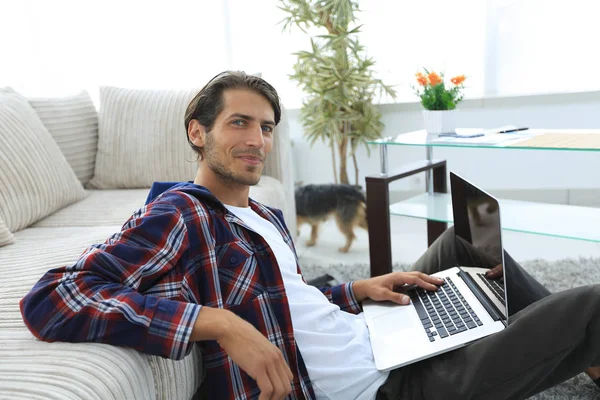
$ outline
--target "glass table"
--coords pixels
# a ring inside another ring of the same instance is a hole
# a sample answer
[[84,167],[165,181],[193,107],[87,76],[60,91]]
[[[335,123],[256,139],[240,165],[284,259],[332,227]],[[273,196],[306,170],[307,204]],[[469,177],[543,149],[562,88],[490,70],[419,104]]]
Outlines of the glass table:
[[[484,133],[483,136],[468,138],[442,137],[431,135],[422,130],[376,140],[367,143],[379,146],[380,156],[380,173],[366,177],[367,206],[371,275],[375,277],[392,271],[390,228],[390,216],[395,215],[425,219],[427,223],[428,245],[432,244],[447,228],[447,224],[453,222],[451,197],[448,193],[446,160],[433,160],[434,147],[484,148],[514,150],[581,151],[600,152],[600,130],[548,130],[532,129],[516,133],[498,134],[483,130],[469,129],[458,129],[457,133]],[[600,209],[596,208],[499,199],[502,209],[502,223],[505,230],[596,242],[600,242]],[[420,172],[426,172],[426,193],[389,205],[389,183]],[[424,160],[402,166],[390,171],[387,156],[388,146],[413,146],[424,147],[427,153]]]

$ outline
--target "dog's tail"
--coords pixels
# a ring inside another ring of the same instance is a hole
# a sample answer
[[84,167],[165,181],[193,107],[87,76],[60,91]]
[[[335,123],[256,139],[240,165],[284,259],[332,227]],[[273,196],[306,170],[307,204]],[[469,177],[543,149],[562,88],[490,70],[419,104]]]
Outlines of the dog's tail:
[[344,185],[340,187],[340,194],[343,199],[339,205],[340,215],[345,221],[352,221],[352,225],[357,225],[364,229],[368,229],[367,223],[366,206],[366,197],[358,188],[348,185]]
[[366,199],[365,199],[363,195],[363,202],[360,203],[357,212],[357,224],[362,228],[368,230],[368,223],[366,211],[367,211]]
[[362,228],[366,230],[368,230],[367,209],[367,205],[365,193],[360,190],[357,190],[358,194],[360,195],[361,203],[359,206],[358,213],[358,225]]
[[341,190],[343,195],[347,197],[366,204],[366,198],[363,192],[357,188],[353,186],[349,185],[342,185],[341,184],[340,189]]

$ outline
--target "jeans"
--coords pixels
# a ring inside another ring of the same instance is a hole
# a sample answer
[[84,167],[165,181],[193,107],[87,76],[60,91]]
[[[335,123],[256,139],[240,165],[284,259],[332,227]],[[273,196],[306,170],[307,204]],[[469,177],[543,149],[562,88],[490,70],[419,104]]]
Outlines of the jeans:
[[[504,262],[517,272],[518,277],[508,291],[508,302],[510,309],[509,326],[504,330],[463,347],[392,371],[387,381],[378,391],[377,400],[441,399],[448,400],[487,399],[524,399],[560,383],[582,372],[588,367],[600,365],[600,285],[586,286],[552,294],[517,264],[506,252]],[[430,274],[455,266],[458,258],[471,257],[475,266],[479,256],[484,257],[455,242],[453,227],[440,236],[415,264],[413,269]]]

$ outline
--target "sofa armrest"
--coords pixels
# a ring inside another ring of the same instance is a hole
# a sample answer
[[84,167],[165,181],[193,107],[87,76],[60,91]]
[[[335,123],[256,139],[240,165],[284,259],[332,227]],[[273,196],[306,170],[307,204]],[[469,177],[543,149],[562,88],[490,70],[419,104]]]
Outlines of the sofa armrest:
[[258,184],[250,187],[250,191],[249,196],[254,200],[265,205],[281,210],[283,214],[285,222],[290,232],[291,236],[295,239],[296,233],[296,222],[295,209],[291,209],[285,195],[284,188],[280,181],[269,176],[263,176]]
[[282,105],[282,115],[280,123],[275,130],[273,148],[265,163],[263,174],[277,179],[283,186],[285,206],[282,210],[284,214],[285,221],[294,239],[296,236],[295,197],[293,160],[292,155],[292,144],[287,117],[287,112]]

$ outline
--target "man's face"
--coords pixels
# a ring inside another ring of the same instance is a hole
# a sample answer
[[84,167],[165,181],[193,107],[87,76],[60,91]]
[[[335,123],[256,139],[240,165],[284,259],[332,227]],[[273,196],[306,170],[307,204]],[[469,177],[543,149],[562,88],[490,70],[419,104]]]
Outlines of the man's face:
[[252,91],[237,89],[223,91],[224,109],[217,117],[211,131],[205,134],[204,161],[212,173],[226,183],[234,183],[242,185],[256,185],[260,179],[266,156],[271,151],[274,130],[275,126],[273,109],[269,102],[261,95]]

